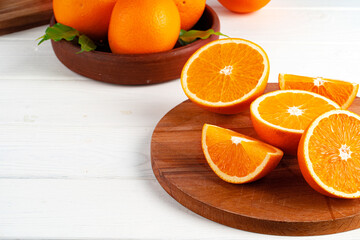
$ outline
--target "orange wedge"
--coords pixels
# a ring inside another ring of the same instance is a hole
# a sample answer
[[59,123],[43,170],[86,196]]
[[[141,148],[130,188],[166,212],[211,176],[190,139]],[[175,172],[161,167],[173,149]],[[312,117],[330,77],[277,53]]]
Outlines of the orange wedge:
[[269,60],[264,50],[256,44],[244,39],[227,38],[214,41],[206,45],[199,49],[189,58],[182,71],[181,78],[182,87],[188,98],[196,104],[210,111],[226,114],[235,114],[248,108],[253,100],[264,92],[267,82],[269,74]]
[[325,112],[335,109],[340,108],[338,104],[331,100],[318,94],[301,90],[279,90],[265,94],[258,98],[252,103],[250,108],[251,118],[254,128],[258,135],[264,140],[270,144],[280,148],[286,153],[296,155],[298,143],[304,131],[313,119]]
[[359,84],[343,81],[323,78],[321,77],[310,77],[300,76],[288,74],[279,74],[279,87],[283,90],[294,89],[310,91],[319,94],[328,98],[339,104],[342,109],[347,109],[351,105],[355,98],[359,88]]
[[225,181],[228,182],[237,184],[251,182],[263,177],[276,167],[283,155],[283,152],[279,149],[257,140],[233,131],[216,126],[207,124],[204,124],[202,132],[202,147],[206,160],[215,174]]
[[360,116],[347,110],[332,110],[321,115],[313,121],[304,133],[300,141],[298,152],[298,160],[301,171],[305,179],[313,189],[327,196],[342,198],[360,198]]

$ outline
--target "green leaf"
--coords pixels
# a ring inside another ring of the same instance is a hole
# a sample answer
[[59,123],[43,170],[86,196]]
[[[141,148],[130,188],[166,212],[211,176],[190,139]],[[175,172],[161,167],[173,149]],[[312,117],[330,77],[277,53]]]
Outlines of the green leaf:
[[179,40],[180,44],[183,45],[183,46],[193,42],[198,39],[206,39],[210,37],[211,35],[215,35],[228,37],[230,37],[226,35],[221,33],[222,32],[216,32],[212,29],[209,29],[204,31],[198,30],[189,30],[191,31],[182,30],[180,31]]
[[37,44],[39,45],[43,42],[47,40],[51,39],[55,41],[59,41],[63,39],[67,41],[71,41],[78,37],[78,43],[81,47],[81,51],[80,51],[76,53],[80,53],[86,51],[88,51],[87,52],[95,50],[97,46],[96,45],[90,38],[85,35],[81,34],[75,29],[71,27],[64,25],[60,23],[57,23],[52,26],[47,28],[44,35],[37,39],[41,41]]
[[76,53],[80,53],[85,51],[87,52],[95,50],[97,46],[96,45],[90,38],[85,35],[80,35],[78,42],[81,46],[81,51],[80,51]]
[[41,40],[38,44],[38,45],[47,40],[51,39],[55,41],[59,41],[63,39],[70,41],[74,39],[76,37],[80,35],[78,31],[75,29],[71,27],[58,23],[57,23],[52,26],[47,28],[45,32],[45,35],[39,38]]
[[49,39],[47,35],[44,35],[35,40],[40,40],[41,38],[41,41],[37,44],[39,45],[43,42]]

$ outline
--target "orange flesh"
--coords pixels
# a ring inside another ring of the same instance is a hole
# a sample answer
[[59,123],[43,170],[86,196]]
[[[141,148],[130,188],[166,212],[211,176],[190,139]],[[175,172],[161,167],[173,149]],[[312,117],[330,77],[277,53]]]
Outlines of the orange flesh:
[[316,82],[316,78],[300,76],[285,74],[284,78],[286,82],[284,90],[291,89],[298,89],[310,91],[325,96],[339,104],[341,107],[348,99],[348,97],[352,92],[354,88],[353,84],[341,81],[322,78],[320,78],[324,81],[322,85],[318,86],[314,86],[314,79]]
[[[210,47],[209,50],[202,52],[197,59],[195,59],[188,71],[187,75],[188,77],[187,82],[189,91],[195,93],[198,98],[212,102],[230,102],[239,99],[249,92],[254,89],[262,75],[265,67],[264,64],[264,60],[261,54],[250,46],[244,44],[230,43],[218,44]],[[223,69],[225,70],[227,66],[232,66],[231,74],[228,75],[220,73]]]
[[[288,94],[284,93],[268,97],[263,101],[259,105],[258,110],[262,118],[266,121],[275,125],[290,129],[303,130],[310,124],[313,119],[325,112],[335,109],[335,107],[329,104],[323,99],[314,97],[308,94],[299,93],[295,94]],[[302,112],[301,115],[292,115],[288,112],[290,107],[296,107]]]
[[[335,115],[330,115],[329,118],[325,118],[320,121],[309,140],[309,157],[315,173],[325,185],[332,187],[336,190],[347,193],[354,193],[360,190],[360,121],[352,117],[345,114],[337,114]],[[347,160],[342,159],[339,154],[342,145],[350,147],[351,155]]]
[[232,135],[233,136],[245,137],[243,135],[224,129],[210,127],[207,129],[206,140],[206,144],[208,148],[208,152],[214,164],[224,173],[230,176],[244,177],[253,172],[263,161],[266,156],[267,152],[271,152],[276,153],[275,149],[272,148],[260,142],[248,142],[244,141],[238,144],[233,143],[231,139]]

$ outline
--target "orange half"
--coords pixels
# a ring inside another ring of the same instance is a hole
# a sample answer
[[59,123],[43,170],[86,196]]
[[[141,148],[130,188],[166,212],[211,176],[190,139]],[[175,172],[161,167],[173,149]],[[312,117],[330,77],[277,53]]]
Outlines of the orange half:
[[343,81],[330,79],[319,77],[308,77],[289,74],[279,74],[279,85],[280,89],[284,90],[293,89],[304,90],[314,92],[326,97],[332,100],[340,105],[342,109],[347,109],[351,105],[355,98],[359,88],[359,84]]
[[328,196],[342,198],[360,198],[360,116],[352,112],[345,110],[333,110],[323,114],[314,120],[301,138],[298,151],[298,160],[301,171],[306,181],[317,191]]
[[233,131],[213,125],[204,124],[202,132],[202,148],[206,159],[209,165],[216,175],[227,182],[240,184],[254,181],[263,177],[276,167],[283,156],[283,152],[279,149],[257,140]]
[[233,114],[247,109],[255,98],[261,95],[265,90],[269,74],[269,60],[264,50],[256,44],[247,40],[232,38],[227,38],[213,41],[199,49],[189,58],[182,71],[181,78],[182,87],[186,95],[196,104],[210,111],[227,114]]
[[300,140],[301,136],[313,119],[325,112],[335,109],[340,108],[338,104],[327,98],[315,93],[301,90],[278,90],[263,95],[255,100],[250,106],[251,119],[255,130],[261,138],[270,144],[280,148],[285,152],[289,154],[295,155],[297,151],[297,147]]

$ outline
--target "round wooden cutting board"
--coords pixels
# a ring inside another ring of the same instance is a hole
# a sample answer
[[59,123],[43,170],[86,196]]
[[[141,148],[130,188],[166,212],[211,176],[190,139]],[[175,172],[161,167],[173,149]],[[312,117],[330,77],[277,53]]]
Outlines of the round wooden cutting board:
[[[360,200],[348,200],[325,197],[312,189],[304,180],[298,167],[296,157],[284,156],[277,168],[263,178],[253,183],[238,185],[227,183],[216,176],[206,162],[201,147],[201,131],[204,123],[213,124],[239,132],[253,137],[258,138],[252,126],[249,111],[234,115],[222,115],[209,112],[204,110],[187,100],[174,108],[161,119],[154,131],[151,144],[151,157],[154,174],[161,185],[170,195],[187,208],[204,217],[222,224],[239,229],[260,233],[282,235],[315,235],[335,233],[360,228]],[[360,99],[356,98],[350,110],[360,114]],[[277,90],[277,84],[269,84],[267,91]]]

